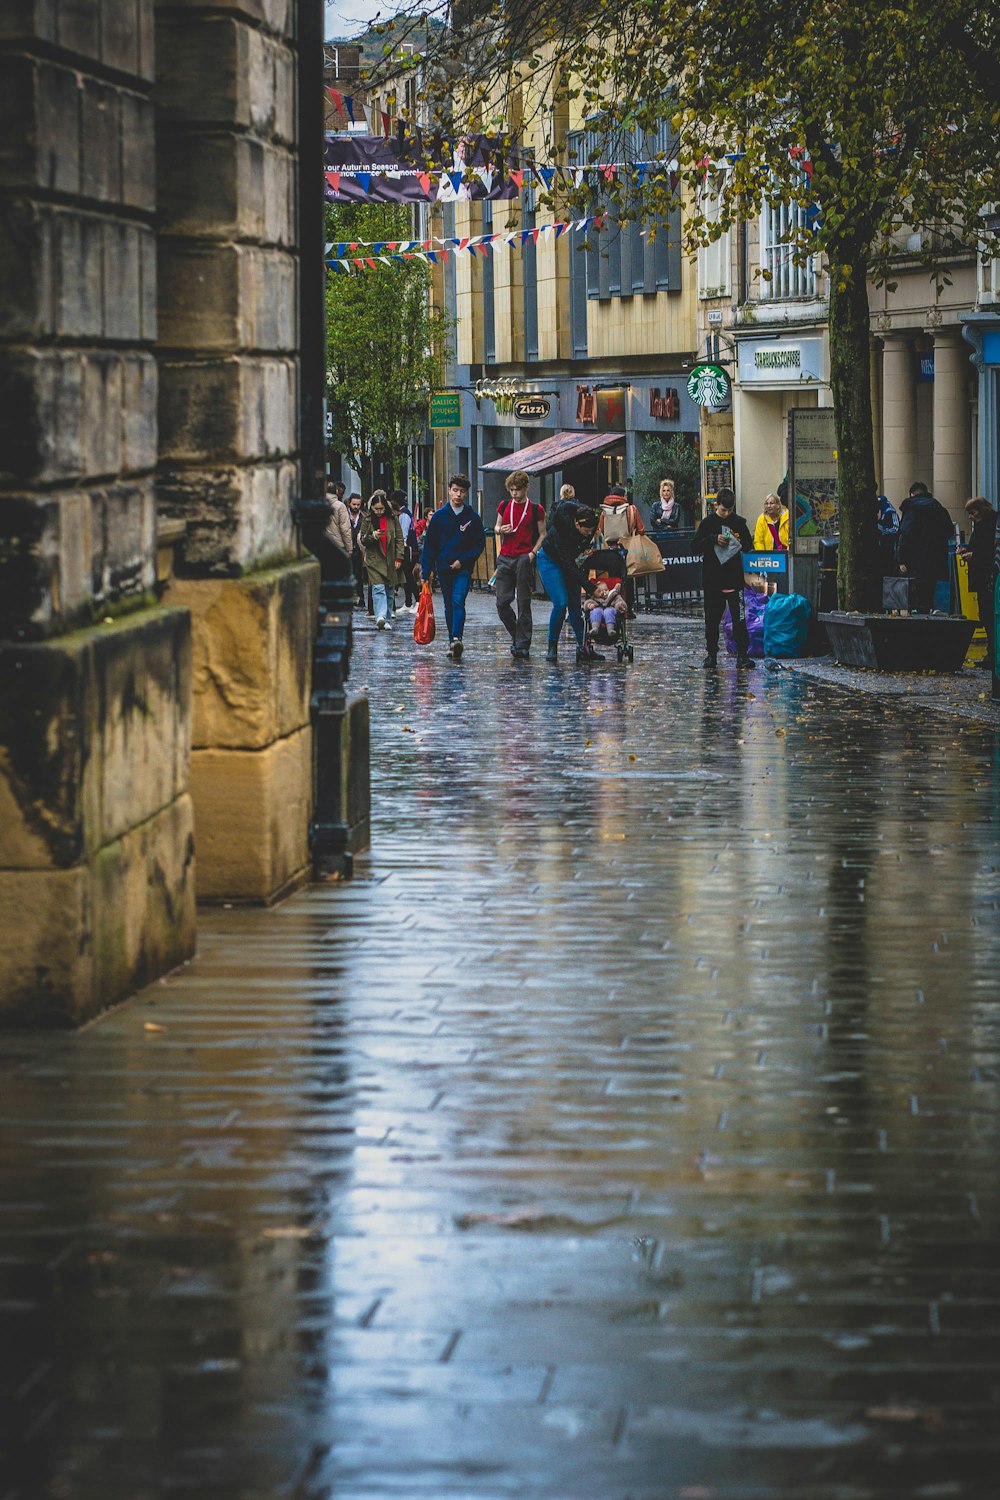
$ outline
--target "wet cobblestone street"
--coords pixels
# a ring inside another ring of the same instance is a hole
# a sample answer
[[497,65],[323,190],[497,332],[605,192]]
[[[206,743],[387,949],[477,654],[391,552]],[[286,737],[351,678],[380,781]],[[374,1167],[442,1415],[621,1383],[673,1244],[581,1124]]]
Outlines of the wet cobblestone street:
[[309,889],[273,911],[206,912],[196,962],[77,1035],[0,1035],[0,1500],[388,1500],[530,1500],[994,1500],[1000,1489],[1000,735],[988,726],[849,695],[792,672],[702,673],[698,624],[637,624],[635,666],[546,666],[541,608],[531,663],[511,662],[490,598],[474,598],[463,663],[413,645],[405,618],[389,637],[361,627],[351,676],[372,698],[373,848],[352,884]]

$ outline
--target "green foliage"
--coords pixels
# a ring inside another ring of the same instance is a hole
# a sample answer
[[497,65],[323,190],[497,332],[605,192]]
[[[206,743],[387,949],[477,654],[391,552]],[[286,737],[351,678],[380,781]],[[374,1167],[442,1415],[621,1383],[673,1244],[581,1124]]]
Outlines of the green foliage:
[[[454,31],[443,34],[424,56],[432,114],[440,122],[500,117],[507,131],[537,126],[556,155],[565,148],[551,121],[585,118],[598,145],[592,160],[649,159],[648,136],[660,128],[661,161],[677,160],[677,171],[620,172],[600,189],[611,215],[638,214],[655,228],[675,201],[678,180],[683,184],[685,241],[689,250],[720,237],[738,218],[754,218],[762,203],[798,205],[809,212],[786,240],[787,254],[800,263],[812,255],[825,265],[830,296],[831,378],[837,423],[842,544],[842,605],[860,609],[873,603],[877,587],[873,497],[875,481],[866,285],[892,280],[900,232],[923,230],[925,263],[944,281],[947,255],[975,247],[1000,254],[1000,236],[985,229],[980,213],[1000,198],[1000,7],[995,0],[897,0],[881,7],[866,0],[773,0],[633,0],[628,6],[588,0],[539,8],[534,0],[466,0]],[[590,185],[583,183],[569,205],[584,213]],[[540,207],[553,206],[553,194],[536,197]]]
[[660,481],[665,478],[673,478],[675,485],[675,494],[685,513],[686,521],[694,517],[699,513],[701,496],[701,466],[698,451],[683,434],[676,433],[668,437],[644,437],[638,450],[633,481],[633,494],[637,503],[648,507],[658,498]]
[[[352,275],[329,271],[326,290],[326,396],[335,446],[347,455],[369,490],[372,484],[372,465],[377,455],[385,461],[397,486],[404,477],[408,451],[426,427],[428,393],[443,379],[446,321],[430,306],[428,267],[421,261],[396,262]],[[327,211],[327,237],[329,241],[396,242],[414,237],[408,210],[400,205],[369,203],[330,207]]]

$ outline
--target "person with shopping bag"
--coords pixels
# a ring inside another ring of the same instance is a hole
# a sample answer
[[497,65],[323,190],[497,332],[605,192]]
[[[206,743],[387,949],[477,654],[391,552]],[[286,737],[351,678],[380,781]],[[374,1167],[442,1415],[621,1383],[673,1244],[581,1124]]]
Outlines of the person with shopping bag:
[[420,568],[422,580],[429,582],[433,574],[437,577],[441,590],[449,638],[448,655],[455,663],[461,660],[464,648],[465,605],[470,587],[474,565],[485,548],[485,533],[481,519],[467,501],[472,482],[463,474],[456,474],[449,480],[448,503],[435,511],[428,523],[424,536]]
[[599,529],[605,546],[616,547],[626,554],[628,575],[624,590],[629,619],[635,619],[635,578],[662,571],[664,566],[659,549],[646,532],[637,507],[629,501],[624,486],[614,486],[601,503]]

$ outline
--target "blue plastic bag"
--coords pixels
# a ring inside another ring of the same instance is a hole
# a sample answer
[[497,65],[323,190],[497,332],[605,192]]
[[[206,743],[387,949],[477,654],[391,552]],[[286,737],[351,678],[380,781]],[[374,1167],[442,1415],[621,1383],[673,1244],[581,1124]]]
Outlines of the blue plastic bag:
[[[749,656],[759,658],[765,655],[763,637],[766,597],[754,590],[744,588],[745,615],[749,638]],[[724,615],[723,628],[726,653],[734,657],[737,653],[728,607]]]
[[765,657],[798,657],[806,654],[809,626],[812,610],[810,603],[805,597],[795,594],[785,595],[775,594],[768,600],[763,623],[763,644]]

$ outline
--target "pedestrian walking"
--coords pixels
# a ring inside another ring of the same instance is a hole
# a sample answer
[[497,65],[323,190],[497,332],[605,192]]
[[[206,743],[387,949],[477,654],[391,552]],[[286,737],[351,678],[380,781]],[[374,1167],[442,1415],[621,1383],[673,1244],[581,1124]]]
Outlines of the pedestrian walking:
[[728,607],[737,648],[737,668],[752,669],[755,665],[749,654],[749,637],[745,610],[743,553],[752,550],[752,540],[745,520],[736,513],[736,497],[732,489],[723,486],[717,493],[712,510],[701,522],[695,535],[694,548],[703,556],[703,586],[706,650],[703,667],[714,668],[717,664],[719,626]]
[[414,530],[414,518],[407,504],[407,498],[404,490],[396,489],[389,492],[389,502],[393,513],[400,524],[404,540],[404,554],[401,572],[404,592],[404,605],[397,608],[396,613],[400,613],[400,608],[404,608],[411,613],[415,613],[416,599],[419,589],[414,577],[414,569],[419,557]]
[[675,530],[679,528],[682,517],[682,510],[675,493],[675,481],[669,477],[660,480],[658,499],[654,501],[651,507],[651,522],[655,530]]
[[909,601],[914,612],[927,613],[933,610],[936,584],[949,578],[949,543],[954,531],[953,523],[947,511],[922,482],[915,482],[910,488],[908,497],[900,506],[900,525],[898,551],[899,571],[914,580]]
[[876,523],[880,563],[883,577],[895,576],[897,569],[897,559],[896,555],[900,525],[899,514],[886,495],[880,493],[876,498]]
[[777,494],[771,493],[765,497],[762,512],[756,521],[753,539],[753,550],[758,552],[769,551],[787,551],[789,544],[789,514]]
[[968,563],[969,587],[977,596],[979,618],[987,636],[987,653],[983,666],[992,671],[995,655],[996,625],[995,610],[996,542],[998,519],[997,511],[983,495],[966,501],[965,510],[974,524],[968,546],[961,549],[960,553]]
[[454,474],[449,481],[448,502],[433,513],[424,533],[420,570],[424,580],[436,576],[441,590],[449,639],[447,654],[454,661],[461,661],[464,648],[465,607],[475,562],[485,549],[485,534],[481,519],[467,501],[472,484],[465,474]]
[[372,591],[376,628],[380,630],[390,630],[396,590],[401,574],[404,545],[401,527],[391,510],[385,490],[375,490],[371,496],[367,513],[361,527],[360,539],[364,548],[366,576]]
[[338,545],[350,558],[354,554],[354,538],[349,511],[342,498],[345,486],[328,481],[326,488],[326,500],[329,513],[329,517],[325,531],[326,537]]
[[[543,506],[528,497],[529,476],[523,471],[514,471],[505,482],[509,498],[498,508],[495,533],[500,544],[495,577],[495,596],[498,615],[511,638],[511,655],[516,659],[529,659],[532,634],[532,600],[537,552],[545,536],[545,512]],[[516,598],[516,616],[511,605]]]
[[537,555],[538,570],[552,605],[549,622],[546,661],[557,662],[559,635],[568,614],[577,642],[577,664],[603,660],[602,655],[586,644],[581,592],[593,595],[595,586],[581,570],[580,562],[586,552],[591,549],[599,520],[597,511],[574,500],[561,500],[554,506],[544,540]]
[[353,540],[352,565],[355,585],[356,603],[357,607],[364,607],[366,602],[365,588],[364,553],[360,538],[361,527],[364,519],[362,496],[357,492],[353,492],[348,496],[347,505]]

